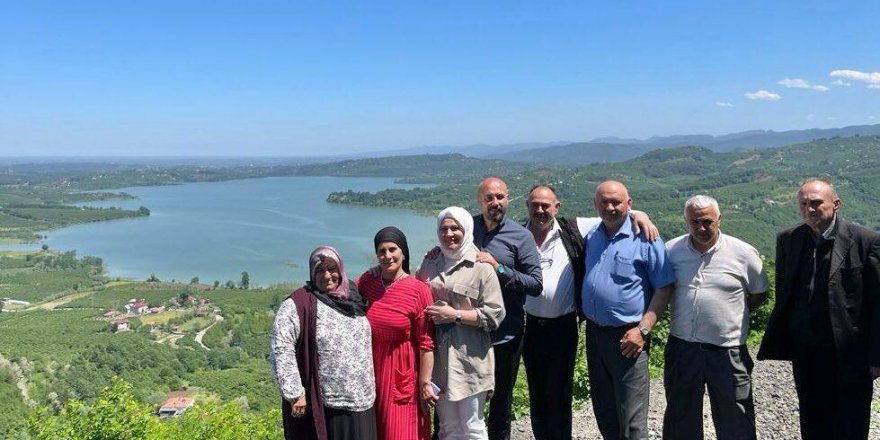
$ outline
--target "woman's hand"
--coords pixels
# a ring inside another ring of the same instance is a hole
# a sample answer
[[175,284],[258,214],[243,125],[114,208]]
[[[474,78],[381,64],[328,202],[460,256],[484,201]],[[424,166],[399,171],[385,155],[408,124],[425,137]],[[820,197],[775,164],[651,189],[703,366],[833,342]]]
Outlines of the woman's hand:
[[454,322],[456,314],[461,312],[448,305],[430,305],[425,310],[425,314],[431,317],[432,321],[436,324],[438,324]]
[[433,387],[430,381],[423,383],[421,387],[420,398],[422,409],[425,413],[429,412],[430,408],[434,407],[436,403],[439,398],[434,392]]
[[306,411],[307,406],[307,402],[304,395],[298,398],[292,402],[291,417],[298,418],[304,416]]

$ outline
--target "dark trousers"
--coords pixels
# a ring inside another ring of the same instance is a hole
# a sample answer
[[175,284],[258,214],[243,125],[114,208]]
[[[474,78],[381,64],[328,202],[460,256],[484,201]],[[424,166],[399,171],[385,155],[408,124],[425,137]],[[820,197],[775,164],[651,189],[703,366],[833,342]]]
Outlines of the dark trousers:
[[[331,408],[324,406],[324,415],[327,432],[328,440],[377,440],[377,432],[375,406],[360,412],[355,412]],[[314,429],[315,422],[311,411],[307,410],[303,417],[295,418],[291,415],[291,404],[282,398],[282,421],[285,440],[301,440],[318,439]]]
[[495,388],[491,398],[487,424],[488,436],[490,440],[509,440],[512,416],[513,391],[517,377],[523,349],[523,334],[519,333],[513,340],[493,346],[495,361]]
[[864,379],[859,381],[845,380],[839,373],[836,354],[833,349],[813,347],[806,347],[798,345],[795,349],[795,356],[792,364],[799,405],[801,435],[804,440],[824,439],[847,440],[865,440],[868,436],[870,417],[870,407],[873,390],[873,385],[866,370]]
[[532,430],[536,440],[555,440],[559,439],[572,440],[572,401],[574,372],[578,339],[578,329],[576,313],[572,313],[555,318],[548,319],[527,315],[523,349],[523,359],[528,382]]
[[703,399],[707,386],[716,435],[719,440],[747,440],[756,438],[754,405],[752,393],[751,372],[754,364],[745,345],[734,347],[723,347],[688,341],[670,335],[665,352],[664,382],[667,404],[663,427],[663,439],[703,440]]
[[620,341],[625,333],[635,326],[615,327],[600,327],[588,321],[586,350],[594,413],[600,432],[605,440],[640,440],[648,438],[647,421],[649,393],[648,360],[649,344],[636,358],[627,358],[621,352]]

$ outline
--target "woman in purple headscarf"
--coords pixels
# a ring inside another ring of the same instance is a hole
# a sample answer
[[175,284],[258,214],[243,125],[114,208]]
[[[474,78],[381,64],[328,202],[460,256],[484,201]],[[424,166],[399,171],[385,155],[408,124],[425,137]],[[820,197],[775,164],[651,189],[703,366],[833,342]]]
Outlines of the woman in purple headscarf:
[[285,439],[326,440],[376,440],[376,416],[373,408],[376,394],[371,345],[371,331],[366,316],[367,305],[355,286],[347,278],[342,260],[337,250],[328,246],[321,246],[314,250],[309,258],[310,280],[305,286],[295,291],[279,307],[272,330],[270,361],[275,379],[283,397],[282,412]]

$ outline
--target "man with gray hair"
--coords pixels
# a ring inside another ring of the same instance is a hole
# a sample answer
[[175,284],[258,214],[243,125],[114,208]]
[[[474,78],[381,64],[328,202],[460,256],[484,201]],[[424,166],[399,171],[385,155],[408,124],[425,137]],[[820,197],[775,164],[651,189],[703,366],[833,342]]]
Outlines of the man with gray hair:
[[799,402],[801,433],[803,439],[867,439],[869,434],[873,381],[880,376],[880,234],[846,221],[837,214],[842,203],[831,183],[825,179],[813,178],[805,181],[798,192],[798,205],[803,224],[778,233],[776,251],[776,300],[757,357],[761,359],[790,360]]
[[717,439],[756,439],[754,408],[750,375],[753,365],[747,349],[749,314],[767,299],[768,282],[760,256],[754,247],[734,237],[721,233],[721,213],[715,198],[698,194],[685,203],[684,216],[689,233],[667,242],[667,254],[676,275],[675,289],[671,299],[670,337],[666,346],[664,380],[667,403],[663,431],[663,439],[703,439],[703,394],[708,390]]

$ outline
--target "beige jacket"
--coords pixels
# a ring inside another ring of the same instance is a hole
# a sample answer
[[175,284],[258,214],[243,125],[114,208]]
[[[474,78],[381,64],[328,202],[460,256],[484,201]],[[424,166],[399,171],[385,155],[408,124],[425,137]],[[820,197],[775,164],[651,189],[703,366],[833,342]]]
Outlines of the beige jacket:
[[444,324],[436,326],[435,357],[432,379],[441,389],[449,401],[457,401],[494,388],[494,356],[489,332],[497,328],[505,315],[501,290],[497,277],[490,264],[475,262],[476,252],[475,248],[456,265],[446,271],[442,271],[445,264],[443,254],[432,260],[425,260],[416,272],[417,278],[429,283],[435,300],[444,300],[457,310],[476,310],[479,317],[479,328],[467,325]]

